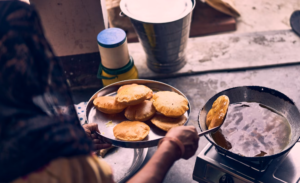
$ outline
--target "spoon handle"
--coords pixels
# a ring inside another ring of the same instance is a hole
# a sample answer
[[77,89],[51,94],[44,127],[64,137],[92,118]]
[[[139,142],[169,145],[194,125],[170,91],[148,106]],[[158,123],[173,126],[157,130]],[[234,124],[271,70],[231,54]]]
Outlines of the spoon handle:
[[209,133],[214,132],[218,130],[220,126],[216,126],[218,127],[215,127],[209,130],[204,131],[200,133],[198,133],[198,135],[199,137]]

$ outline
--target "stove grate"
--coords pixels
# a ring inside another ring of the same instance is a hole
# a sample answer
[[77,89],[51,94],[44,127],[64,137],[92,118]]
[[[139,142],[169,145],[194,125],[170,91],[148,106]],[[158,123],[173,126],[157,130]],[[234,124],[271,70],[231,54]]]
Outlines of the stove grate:
[[218,150],[218,148],[215,148],[219,155],[223,156],[224,157],[235,161],[242,165],[243,165],[252,169],[258,172],[262,173],[266,170],[273,160],[273,159],[257,161],[251,161],[239,160],[236,158],[234,158],[229,155],[225,154]]

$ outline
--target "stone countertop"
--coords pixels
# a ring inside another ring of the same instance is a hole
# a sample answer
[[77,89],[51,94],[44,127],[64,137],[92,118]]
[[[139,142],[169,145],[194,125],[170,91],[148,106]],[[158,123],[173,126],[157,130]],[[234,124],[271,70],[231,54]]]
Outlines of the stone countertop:
[[133,58],[136,66],[139,72],[139,78],[163,78],[184,75],[190,75],[213,71],[245,69],[288,64],[299,63],[300,61],[300,39],[292,30],[281,30],[279,31],[270,31],[239,34],[224,34],[193,38],[190,38],[187,44],[186,51],[186,58],[187,62],[185,66],[177,72],[168,74],[164,73],[154,73],[146,66],[146,56],[142,46],[140,43],[132,43],[128,44],[129,53]]
[[[294,64],[294,65],[275,67],[260,69],[253,69],[241,71],[221,72],[208,73],[204,74],[199,74],[191,76],[184,76],[165,79],[159,79],[159,80],[175,87],[184,93],[188,98],[191,104],[191,113],[188,125],[193,125],[199,130],[197,121],[198,113],[207,100],[215,94],[221,91],[232,87],[250,85],[254,85],[263,86],[275,89],[283,93],[292,99],[296,104],[299,109],[300,105],[300,64]],[[180,160],[175,163],[168,173],[164,181],[167,183],[171,182],[174,183],[183,183],[195,182],[192,177],[195,161],[198,154],[205,146],[208,142],[205,137],[201,137],[199,143],[199,147],[195,155],[188,160]],[[73,91],[74,101],[76,103],[88,100],[91,95],[99,89],[88,89],[90,90]],[[157,147],[151,147],[148,152],[145,163],[149,160],[155,151]]]
[[[130,54],[134,59],[135,64],[138,70],[140,78],[151,79],[171,78],[181,76],[186,76],[226,70],[228,71],[275,66],[300,63],[300,37],[290,30],[281,30],[279,31],[272,31],[238,34],[227,34],[207,36],[204,37],[190,38],[188,42],[186,52],[187,64],[177,72],[169,74],[151,72],[146,64],[146,55],[140,43],[129,43],[128,47]],[[60,58],[64,67],[68,83],[72,89],[79,89],[93,87],[102,87],[101,81],[95,77],[97,72],[100,60],[99,52],[73,56],[68,56]]]

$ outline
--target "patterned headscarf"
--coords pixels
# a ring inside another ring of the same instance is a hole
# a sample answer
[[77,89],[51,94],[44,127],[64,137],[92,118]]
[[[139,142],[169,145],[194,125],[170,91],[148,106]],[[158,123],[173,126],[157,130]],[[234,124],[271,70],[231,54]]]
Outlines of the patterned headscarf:
[[27,174],[45,165],[55,158],[86,154],[91,153],[92,145],[81,126],[74,108],[70,92],[65,79],[64,73],[58,59],[54,54],[44,35],[38,15],[34,8],[26,3],[15,1],[0,1],[0,182],[6,182]]

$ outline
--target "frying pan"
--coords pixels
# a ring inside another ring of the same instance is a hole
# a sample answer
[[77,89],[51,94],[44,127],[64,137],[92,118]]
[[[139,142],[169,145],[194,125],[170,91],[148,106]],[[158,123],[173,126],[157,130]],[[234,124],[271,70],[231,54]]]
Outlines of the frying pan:
[[210,99],[206,103],[199,113],[198,119],[198,123],[201,131],[206,131],[207,129],[205,121],[206,121],[206,116],[208,112],[211,108],[213,103],[219,96],[223,95],[227,95],[230,99],[230,103],[249,102],[253,102],[260,103],[264,105],[274,109],[287,119],[289,121],[291,128],[291,139],[288,145],[280,152],[276,154],[266,156],[258,157],[247,157],[236,154],[223,148],[217,144],[215,142],[210,134],[206,134],[205,136],[209,142],[213,144],[217,149],[220,152],[240,160],[253,161],[259,161],[264,160],[273,159],[282,155],[288,152],[295,144],[298,140],[300,136],[300,114],[298,109],[295,104],[292,100],[282,93],[273,89],[268,88],[259,86],[242,86],[228,89],[216,94]]

